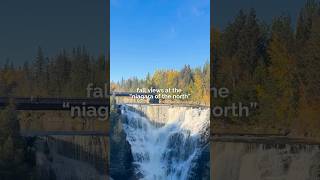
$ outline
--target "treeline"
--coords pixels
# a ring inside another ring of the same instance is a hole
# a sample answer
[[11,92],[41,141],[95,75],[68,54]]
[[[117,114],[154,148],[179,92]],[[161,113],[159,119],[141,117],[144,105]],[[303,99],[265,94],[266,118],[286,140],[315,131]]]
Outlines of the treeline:
[[[192,68],[188,65],[185,65],[180,71],[176,70],[157,70],[152,74],[148,74],[145,79],[140,79],[135,77],[127,79],[126,80],[122,79],[121,81],[112,83],[111,87],[111,91],[115,91],[136,92],[137,88],[157,88],[161,89],[172,88],[176,88],[181,89],[183,94],[190,94],[191,98],[184,100],[191,103],[195,103],[209,105],[210,103],[210,64],[206,63],[203,67]],[[179,101],[178,99],[173,101]]]
[[211,65],[213,86],[218,87],[226,87],[230,90],[231,94],[230,98],[224,99],[218,98],[213,100],[215,106],[224,106],[234,102],[240,102],[244,103],[255,102],[259,102],[259,108],[249,117],[234,117],[230,116],[223,119],[227,122],[233,122],[250,123],[267,127],[293,130],[297,133],[311,136],[317,134],[320,127],[320,119],[319,119],[320,107],[320,6],[318,1],[313,0],[307,2],[300,12],[296,22],[293,22],[289,16],[284,15],[274,18],[272,23],[269,25],[257,18],[255,10],[245,11],[241,10],[232,22],[231,22],[222,30],[213,28],[211,31],[211,55],[213,62]]
[[21,96],[50,97],[66,96],[71,97],[82,97],[86,96],[86,88],[89,83],[93,83],[97,86],[104,87],[104,83],[107,83],[108,75],[106,71],[106,58],[102,55],[98,57],[91,56],[89,52],[84,47],[74,48],[70,53],[63,49],[60,53],[53,57],[48,57],[44,55],[43,50],[39,48],[36,56],[33,61],[26,61],[22,66],[18,66],[8,60],[5,63],[0,69],[0,96]]

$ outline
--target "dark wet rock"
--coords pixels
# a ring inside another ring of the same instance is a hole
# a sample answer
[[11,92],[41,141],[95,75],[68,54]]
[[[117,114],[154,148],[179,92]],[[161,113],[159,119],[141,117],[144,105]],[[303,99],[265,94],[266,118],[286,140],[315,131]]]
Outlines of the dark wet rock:
[[210,147],[208,143],[201,152],[201,153],[198,158],[195,159],[192,164],[194,164],[193,165],[190,170],[190,172],[188,178],[190,180],[209,180],[210,178]]
[[121,180],[126,179],[130,180],[131,179],[135,179],[132,177],[135,177],[134,172],[133,158],[132,156],[131,147],[129,143],[126,139],[126,135],[123,129],[122,121],[126,120],[122,119],[121,115],[115,113],[111,113],[110,119],[111,121],[111,132],[110,145],[111,143],[110,150],[110,173],[111,177],[115,180]]

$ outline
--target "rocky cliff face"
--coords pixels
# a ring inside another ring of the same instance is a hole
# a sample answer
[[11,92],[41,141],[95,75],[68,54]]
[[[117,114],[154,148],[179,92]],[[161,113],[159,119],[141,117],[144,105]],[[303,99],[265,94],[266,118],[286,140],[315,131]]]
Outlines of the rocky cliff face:
[[115,180],[131,179],[135,179],[133,161],[133,159],[130,145],[126,138],[126,135],[123,128],[122,119],[121,115],[115,113],[111,113],[110,119],[111,121],[111,128],[110,135],[111,133],[110,144],[111,144],[110,149],[110,176]]

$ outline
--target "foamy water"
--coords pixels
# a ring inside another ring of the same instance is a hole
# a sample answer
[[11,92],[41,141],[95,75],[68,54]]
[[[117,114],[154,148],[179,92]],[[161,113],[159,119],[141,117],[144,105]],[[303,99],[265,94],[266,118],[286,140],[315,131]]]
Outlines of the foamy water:
[[124,123],[124,128],[127,135],[127,139],[130,143],[135,163],[137,166],[136,173],[141,176],[141,179],[152,180],[165,180],[169,179],[174,180],[183,180],[187,179],[193,166],[197,166],[196,160],[200,155],[203,150],[205,142],[207,143],[209,135],[209,109],[185,107],[168,107],[167,115],[168,119],[163,126],[157,126],[148,119],[138,113],[128,109],[125,105],[121,113],[127,117],[127,122]]
[[244,180],[320,180],[320,154],[319,147],[315,145],[288,144],[280,146],[250,143],[215,142],[212,146],[211,149],[214,154],[214,157],[212,162],[213,166],[213,179]]

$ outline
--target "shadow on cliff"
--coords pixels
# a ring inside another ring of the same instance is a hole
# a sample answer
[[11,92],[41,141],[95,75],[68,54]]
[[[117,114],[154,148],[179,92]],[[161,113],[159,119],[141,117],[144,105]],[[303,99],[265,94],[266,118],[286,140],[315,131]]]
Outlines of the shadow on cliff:
[[115,180],[124,180],[122,179],[133,180],[138,179],[135,174],[134,171],[135,167],[133,163],[133,158],[131,150],[131,147],[129,143],[126,139],[126,134],[124,131],[122,123],[123,119],[123,117],[119,114],[115,112],[111,112],[110,115],[110,122],[111,126],[110,133],[110,166],[109,170],[110,172],[110,176]]

